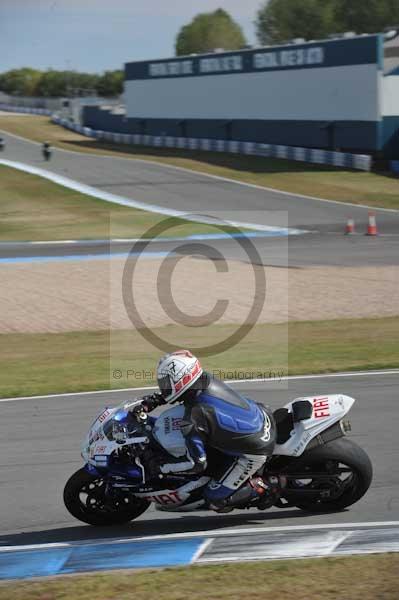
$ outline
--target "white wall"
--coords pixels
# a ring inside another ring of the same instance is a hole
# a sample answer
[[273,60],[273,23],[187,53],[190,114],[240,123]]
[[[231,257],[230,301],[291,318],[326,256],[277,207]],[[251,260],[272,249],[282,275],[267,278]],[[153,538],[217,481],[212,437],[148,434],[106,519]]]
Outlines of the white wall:
[[383,90],[382,113],[383,116],[399,116],[399,75],[394,75],[390,76],[383,77]]
[[297,120],[357,120],[374,121],[379,119],[378,100],[378,90],[381,74],[373,64],[267,72],[156,79],[135,80],[125,81],[125,92],[128,117],[186,119],[192,118],[213,119],[254,119]]

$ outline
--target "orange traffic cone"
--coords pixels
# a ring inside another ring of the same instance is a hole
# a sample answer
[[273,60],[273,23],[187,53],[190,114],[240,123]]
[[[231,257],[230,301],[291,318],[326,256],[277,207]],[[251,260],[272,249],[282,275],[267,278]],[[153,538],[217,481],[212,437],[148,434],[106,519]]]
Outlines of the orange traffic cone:
[[375,213],[371,212],[369,212],[368,217],[368,225],[366,235],[371,236],[377,236],[378,234]]
[[349,219],[348,218],[346,227],[345,232],[346,235],[353,234],[355,233],[355,224],[353,219]]

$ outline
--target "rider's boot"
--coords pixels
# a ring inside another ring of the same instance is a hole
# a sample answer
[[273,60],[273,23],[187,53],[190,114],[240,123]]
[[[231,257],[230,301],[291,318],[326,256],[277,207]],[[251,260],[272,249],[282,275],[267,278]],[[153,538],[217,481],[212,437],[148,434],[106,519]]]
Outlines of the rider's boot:
[[230,497],[215,505],[210,503],[210,508],[220,513],[224,513],[229,512],[235,508],[243,508],[251,504],[256,500],[261,498],[269,494],[269,485],[260,477],[253,477],[248,482],[248,483],[235,492]]

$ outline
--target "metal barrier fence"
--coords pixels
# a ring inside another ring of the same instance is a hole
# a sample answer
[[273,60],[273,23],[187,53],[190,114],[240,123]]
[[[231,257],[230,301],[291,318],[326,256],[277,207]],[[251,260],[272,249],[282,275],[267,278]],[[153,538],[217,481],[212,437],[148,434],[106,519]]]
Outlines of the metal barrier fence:
[[39,115],[45,115],[49,116],[52,115],[53,111],[46,109],[34,108],[18,106],[13,105],[9,104],[0,104],[0,110],[10,112],[23,113]]
[[[53,114],[52,121],[57,124],[86,136],[121,144],[132,145],[139,145],[163,148],[173,148],[231,153],[285,159],[316,164],[321,164],[350,169],[366,171],[370,171],[372,166],[372,157],[368,155],[355,154],[318,149],[249,142],[182,137],[160,136],[153,136],[142,134],[127,134],[95,130],[72,122]],[[9,110],[15,112],[26,112],[30,114],[39,114],[50,115],[51,111],[44,109],[15,108],[8,105],[0,104],[0,110]]]

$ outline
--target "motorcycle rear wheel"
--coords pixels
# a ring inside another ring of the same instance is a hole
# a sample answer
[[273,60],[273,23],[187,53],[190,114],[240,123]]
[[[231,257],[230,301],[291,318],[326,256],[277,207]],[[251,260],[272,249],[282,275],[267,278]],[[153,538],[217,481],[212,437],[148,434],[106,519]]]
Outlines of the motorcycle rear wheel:
[[130,522],[145,512],[150,503],[130,495],[123,496],[122,492],[118,497],[113,499],[109,498],[105,495],[105,485],[104,480],[90,474],[83,468],[73,474],[65,485],[63,497],[65,506],[72,516],[81,521],[94,526],[107,526],[118,525]]
[[331,492],[331,497],[310,498],[297,501],[291,495],[290,500],[299,508],[309,513],[334,512],[342,510],[352,505],[361,499],[370,487],[373,473],[371,461],[366,452],[353,441],[343,437],[304,453],[301,457],[295,460],[295,464],[291,464],[287,472],[294,471],[323,471],[328,473],[328,469],[340,468],[347,471],[346,478],[339,480],[335,476],[328,480],[311,479],[304,484],[302,479],[301,484],[302,489],[316,487],[323,487]]

